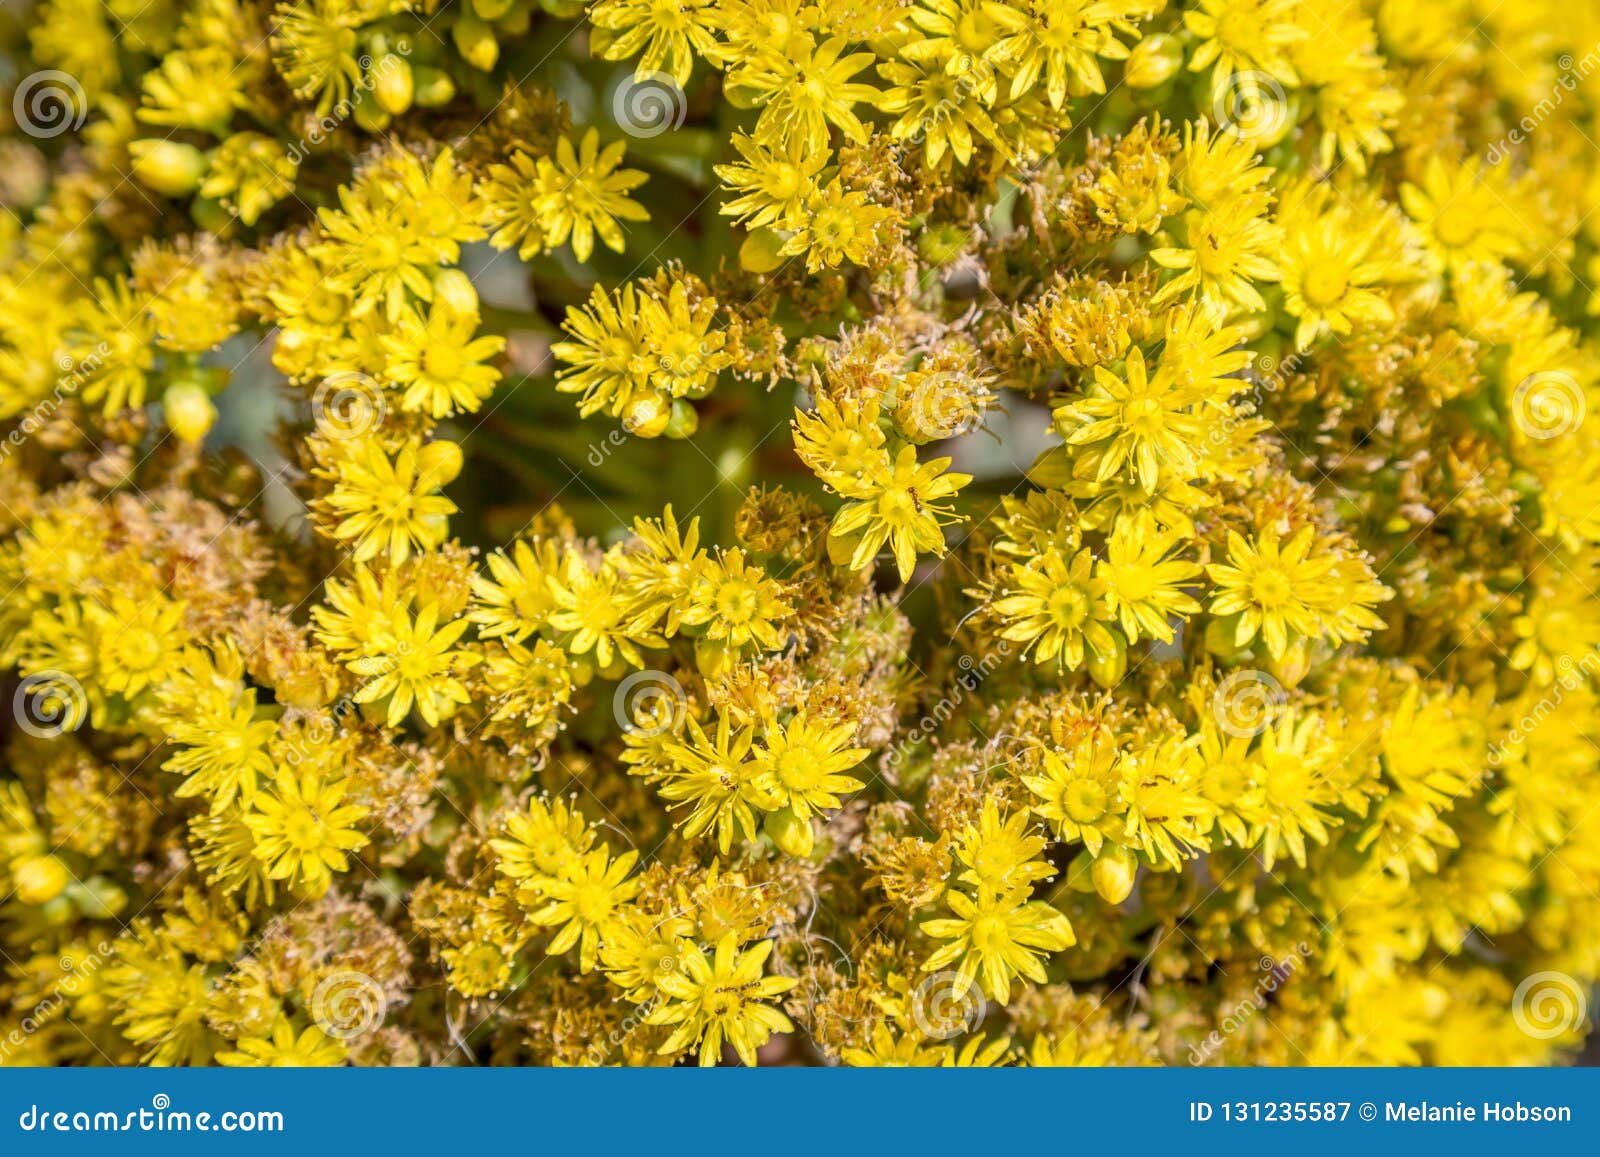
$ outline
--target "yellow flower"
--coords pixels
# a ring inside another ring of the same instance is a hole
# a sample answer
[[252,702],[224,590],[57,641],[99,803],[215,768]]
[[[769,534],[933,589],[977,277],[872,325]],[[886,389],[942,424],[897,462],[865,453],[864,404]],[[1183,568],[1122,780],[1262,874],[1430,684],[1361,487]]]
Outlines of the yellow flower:
[[1407,213],[1420,225],[1430,249],[1444,266],[1455,270],[1477,262],[1495,262],[1514,256],[1523,249],[1515,219],[1509,214],[1503,196],[1497,195],[1477,158],[1452,166],[1437,154],[1429,156],[1420,185],[1407,182],[1400,186],[1400,200]]
[[556,877],[567,863],[580,859],[592,848],[596,837],[593,830],[580,814],[563,800],[534,797],[528,801],[526,812],[512,816],[506,821],[504,837],[491,840],[490,845],[497,857],[496,866],[500,872],[515,881],[524,882]]
[[1278,281],[1281,273],[1273,255],[1279,244],[1278,229],[1241,201],[1228,200],[1214,208],[1191,210],[1182,217],[1186,236],[1183,245],[1153,249],[1150,259],[1164,268],[1182,271],[1159,291],[1152,303],[1158,305],[1193,292],[1218,316],[1237,310],[1260,312],[1267,307],[1254,283]]
[[1025,644],[1037,665],[1053,662],[1073,671],[1083,665],[1086,648],[1095,655],[1108,656],[1115,649],[1115,639],[1107,624],[1114,622],[1115,614],[1107,598],[1108,584],[1104,578],[1094,576],[1092,554],[1087,549],[1076,552],[1069,561],[1054,550],[1031,562],[1010,564],[1008,588],[1017,590],[994,601],[993,610],[1002,622],[1001,638]]
[[392,565],[404,563],[414,550],[429,550],[441,544],[448,533],[448,515],[458,510],[454,503],[436,491],[454,479],[461,469],[462,453],[457,443],[441,440],[422,445],[407,443],[391,461],[377,440],[366,439],[336,465],[337,480],[325,503],[329,511],[341,520],[333,527],[334,538],[352,545],[354,561],[363,563],[386,551]]
[[353,184],[339,189],[339,208],[326,207],[318,211],[322,238],[310,251],[329,272],[329,287],[353,298],[352,315],[361,317],[381,306],[384,318],[391,325],[397,324],[407,305],[408,292],[425,302],[433,300],[433,276],[441,267],[458,263],[461,242],[481,239],[483,231],[476,223],[471,178],[459,170],[450,148],[440,149],[430,165],[408,150],[394,147],[361,172]]
[[1122,833],[1125,803],[1121,795],[1121,753],[1113,742],[1096,736],[1065,755],[1048,749],[1040,751],[1038,773],[1020,777],[1035,799],[1031,810],[1050,823],[1062,842],[1082,841],[1091,854],[1098,855],[1107,838]]
[[1091,446],[1097,454],[1096,481],[1103,481],[1126,469],[1148,493],[1154,490],[1162,471],[1184,478],[1195,476],[1204,431],[1199,419],[1189,412],[1192,399],[1186,396],[1175,377],[1159,367],[1153,377],[1148,374],[1142,352],[1137,347],[1128,352],[1125,379],[1098,365],[1094,370],[1095,388],[1085,397],[1056,410],[1056,425],[1071,446]]
[[856,571],[869,567],[886,543],[892,551],[902,584],[910,580],[919,552],[943,557],[947,551],[942,526],[959,519],[948,501],[972,479],[970,475],[945,471],[952,460],[943,458],[919,464],[914,446],[903,446],[892,466],[854,484],[849,492],[856,499],[836,514],[829,532]]
[[590,8],[588,16],[596,28],[591,49],[606,60],[617,61],[640,55],[634,76],[641,78],[652,72],[665,71],[680,88],[688,83],[696,53],[709,58],[717,44],[715,33],[723,24],[723,15],[714,0],[687,0],[669,5],[643,0],[601,0]]
[[978,823],[966,825],[955,848],[956,859],[966,867],[956,878],[959,882],[996,892],[1032,886],[1036,881],[1049,879],[1057,873],[1055,867],[1039,858],[1046,848],[1045,839],[1029,833],[1030,823],[1027,811],[1016,812],[1004,819],[993,797],[985,799]]
[[866,264],[888,226],[897,216],[895,210],[873,204],[864,192],[846,190],[836,179],[808,200],[795,232],[779,250],[783,256],[805,256],[807,272],[836,267],[845,260],[858,264]]
[[856,765],[869,753],[869,749],[848,746],[857,730],[856,723],[814,720],[802,709],[787,724],[775,722],[767,728],[753,757],[760,773],[769,779],[777,799],[800,819],[841,806],[840,795],[860,791],[865,785],[854,777],[840,774]]
[[521,152],[513,154],[510,165],[492,165],[482,191],[488,224],[497,229],[490,241],[496,248],[507,249],[520,244],[519,255],[524,261],[539,252],[553,250],[571,240],[574,255],[580,263],[590,260],[596,235],[611,250],[621,253],[625,245],[621,221],[648,221],[649,212],[626,195],[647,180],[643,171],[617,168],[627,148],[620,140],[600,149],[598,131],[590,127],[576,148],[568,137],[560,138],[554,159],[542,156],[536,160]]
[[698,1049],[700,1066],[714,1066],[720,1059],[723,1043],[729,1044],[747,1067],[756,1065],[756,1051],[775,1033],[794,1032],[794,1024],[781,1012],[763,1003],[790,990],[797,983],[794,978],[762,975],[774,942],[767,939],[741,951],[732,932],[720,938],[709,961],[698,945],[685,941],[680,959],[682,970],[663,976],[657,985],[670,1001],[652,1010],[645,1018],[648,1024],[675,1026],[671,1035],[658,1049],[663,1056],[692,1046]]
[[662,979],[681,970],[684,938],[693,933],[694,923],[685,916],[674,914],[660,917],[636,907],[620,914],[609,926],[600,948],[600,963],[610,979],[625,989],[629,999],[637,1003],[655,1003]]
[[797,137],[809,153],[827,152],[830,125],[837,127],[850,141],[863,142],[868,130],[854,111],[855,104],[875,102],[878,92],[869,85],[849,79],[874,62],[871,52],[845,53],[849,42],[843,36],[829,38],[819,45],[810,33],[803,33],[782,44],[761,46],[728,72],[727,87],[749,94],[751,102],[762,109],[755,136],[782,145]]
[[698,577],[690,593],[690,605],[680,619],[684,626],[704,626],[704,637],[733,648],[755,645],[764,650],[775,650],[784,644],[778,625],[793,614],[793,607],[786,601],[782,584],[764,574],[760,568],[746,562],[744,552],[732,547],[698,569]]
[[1106,542],[1107,557],[1098,564],[1097,574],[1105,580],[1106,598],[1129,642],[1145,637],[1171,642],[1174,634],[1170,622],[1173,617],[1186,618],[1201,611],[1201,605],[1184,590],[1182,584],[1201,573],[1200,565],[1170,555],[1181,539],[1177,533],[1160,531],[1150,515],[1120,518]]
[[362,848],[369,842],[368,837],[353,826],[369,813],[365,806],[344,803],[347,781],[324,782],[318,769],[308,768],[297,775],[292,769],[280,769],[273,787],[258,793],[244,819],[256,839],[255,856],[266,865],[270,879],[286,881],[296,892],[308,898],[320,897],[332,883],[332,873],[348,870],[348,852]]
[[1211,564],[1206,570],[1218,588],[1209,607],[1213,615],[1239,615],[1232,640],[1236,646],[1246,646],[1260,633],[1274,658],[1284,655],[1292,632],[1302,636],[1316,636],[1321,620],[1319,609],[1329,606],[1338,589],[1329,579],[1335,562],[1331,557],[1311,557],[1315,531],[1310,527],[1302,527],[1284,544],[1275,530],[1264,530],[1252,544],[1235,532],[1228,532],[1228,564]]
[[615,918],[618,907],[636,895],[641,885],[640,879],[626,879],[639,856],[631,850],[612,860],[606,848],[596,848],[576,860],[563,863],[555,877],[541,883],[536,892],[541,905],[529,913],[529,920],[537,926],[560,928],[545,948],[549,955],[561,955],[577,944],[580,950],[580,971],[589,972],[596,966],[599,945],[606,930]]
[[1382,259],[1372,251],[1374,237],[1361,229],[1348,213],[1335,210],[1317,217],[1299,216],[1286,229],[1284,246],[1279,257],[1285,309],[1300,320],[1295,332],[1296,346],[1303,351],[1324,333],[1349,334],[1357,323],[1371,325],[1392,322],[1394,313],[1381,289],[1388,271]]
[[482,661],[479,653],[454,649],[470,622],[463,618],[441,625],[439,604],[431,603],[423,607],[415,617],[397,608],[392,618],[393,638],[386,652],[353,659],[348,664],[352,672],[368,679],[355,694],[356,703],[373,703],[387,699],[386,721],[391,728],[400,726],[414,705],[425,722],[433,727],[454,711],[455,705],[471,702],[471,696],[460,676],[465,669]]
[[569,364],[557,372],[557,390],[582,394],[577,411],[584,417],[601,410],[618,417],[635,399],[650,390],[649,375],[652,355],[647,328],[640,315],[641,294],[628,282],[614,296],[598,285],[591,292],[588,305],[569,308],[561,326],[575,340],[552,343],[553,356]]
[[1103,3],[1096,0],[1060,0],[1050,3],[1041,2],[1019,5],[987,2],[982,5],[983,16],[994,22],[998,39],[984,55],[1011,74],[1010,97],[1014,99],[1037,85],[1042,76],[1051,107],[1060,109],[1068,96],[1105,92],[1105,83],[1096,57],[1123,59],[1129,52],[1113,35],[1113,25],[1124,22],[1124,12],[1138,6]]
[[878,65],[878,71],[892,87],[879,98],[879,109],[898,117],[889,128],[895,140],[921,139],[928,166],[937,167],[948,151],[963,166],[972,160],[975,134],[1005,153],[997,138],[997,129],[980,97],[964,74],[954,75],[943,60],[933,59],[924,64],[892,61]]
[[792,135],[779,145],[769,144],[743,133],[735,133],[731,142],[742,159],[740,163],[717,165],[713,169],[729,191],[739,195],[721,206],[720,213],[736,218],[751,230],[769,226],[787,229],[798,227],[803,221],[805,209],[818,191],[818,176],[829,160],[827,151],[809,149],[801,135]]
[[729,714],[720,713],[714,734],[708,735],[699,722],[691,717],[687,720],[688,740],[668,743],[665,753],[674,765],[660,790],[662,797],[679,805],[693,805],[687,819],[682,822],[682,834],[691,840],[715,827],[718,848],[725,856],[730,852],[735,834],[755,839],[757,811],[773,811],[780,804],[775,790],[766,784],[760,764],[752,756],[754,728],[743,727],[735,734]]
[[209,796],[212,815],[225,809],[237,798],[247,806],[255,794],[257,780],[271,776],[274,768],[266,746],[278,727],[272,719],[256,719],[256,692],[243,688],[236,703],[209,703],[191,700],[177,707],[182,712],[168,727],[168,738],[184,747],[167,759],[165,769],[188,777],[175,793],[178,797]]
[[332,1067],[342,1065],[346,1059],[346,1050],[343,1042],[326,1034],[314,1024],[297,1032],[288,1017],[278,1016],[267,1035],[239,1039],[234,1050],[217,1053],[216,1060],[219,1065],[234,1067]]
[[405,410],[424,412],[437,419],[457,412],[476,412],[501,378],[498,369],[480,363],[505,349],[505,339],[497,335],[473,336],[477,326],[477,318],[436,302],[424,323],[414,311],[404,311],[395,330],[381,339],[388,358],[383,372],[389,380],[405,388],[401,404]]
[[136,600],[123,595],[114,595],[108,608],[95,603],[90,609],[90,618],[99,642],[98,667],[100,684],[106,690],[130,699],[148,687],[158,685],[168,677],[182,658],[188,635],[181,624],[185,606],[156,593],[153,597]]
[[665,642],[652,631],[637,628],[628,618],[626,599],[621,589],[621,576],[608,561],[593,570],[580,554],[572,552],[567,555],[561,572],[548,578],[547,583],[555,601],[555,608],[548,618],[549,625],[564,636],[561,642],[574,657],[592,654],[599,667],[608,669],[618,656],[635,666],[644,666],[640,647],[660,647]]
[[1044,901],[1028,901],[1026,889],[999,891],[980,886],[975,899],[955,890],[947,895],[947,904],[955,916],[924,921],[919,928],[931,938],[950,941],[926,959],[921,969],[929,973],[954,965],[963,990],[977,981],[989,997],[1003,1003],[1009,1001],[1013,980],[1020,977],[1042,983],[1048,978],[1040,958],[1074,945],[1075,937],[1068,919]]
[[1258,73],[1289,86],[1300,83],[1289,50],[1309,36],[1308,30],[1293,21],[1298,0],[1199,0],[1198,6],[1183,13],[1184,26],[1201,41],[1189,60],[1189,68],[1195,72],[1212,67],[1211,93],[1221,93],[1235,73]]
[[561,572],[561,557],[559,547],[552,541],[519,539],[512,547],[509,555],[503,550],[496,550],[487,556],[488,575],[476,575],[471,582],[476,607],[467,617],[479,626],[479,636],[486,639],[507,636],[518,644],[544,626],[558,605],[548,581]]

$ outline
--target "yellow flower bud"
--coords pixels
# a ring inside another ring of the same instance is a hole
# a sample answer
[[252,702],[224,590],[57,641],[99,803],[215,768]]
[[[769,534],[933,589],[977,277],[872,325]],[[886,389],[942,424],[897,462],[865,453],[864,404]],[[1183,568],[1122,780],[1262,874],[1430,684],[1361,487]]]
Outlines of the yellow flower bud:
[[455,479],[459,474],[463,464],[463,454],[458,443],[440,438],[423,446],[417,455],[417,470],[419,479],[426,478],[433,487],[442,487]]
[[462,11],[452,29],[452,37],[457,49],[472,67],[485,72],[493,69],[499,58],[499,45],[494,33],[487,24],[470,11]]
[[1110,654],[1104,655],[1088,647],[1086,668],[1097,685],[1108,690],[1119,683],[1128,669],[1127,645],[1122,635],[1113,630],[1112,635],[1114,646]]
[[1119,845],[1106,844],[1090,869],[1095,889],[1104,900],[1112,904],[1119,904],[1131,894],[1138,869],[1137,858],[1132,851]]
[[1168,34],[1157,34],[1143,38],[1131,51],[1125,66],[1124,82],[1132,88],[1145,89],[1157,87],[1171,78],[1182,65],[1184,55],[1182,45],[1176,36]]
[[169,140],[147,139],[132,142],[128,148],[133,159],[132,172],[142,184],[154,191],[170,197],[183,197],[195,192],[207,171],[209,162],[200,150],[191,145]]
[[369,133],[379,133],[385,131],[392,122],[392,118],[375,99],[363,99],[354,103],[352,119],[360,127]]
[[24,904],[32,906],[43,905],[56,898],[70,883],[72,877],[63,863],[55,856],[46,854],[28,857],[15,865],[12,873],[16,898]]
[[1275,658],[1269,657],[1267,667],[1270,674],[1277,679],[1283,687],[1292,688],[1298,685],[1308,674],[1311,666],[1310,641],[1304,638],[1296,638],[1286,649],[1283,655]]
[[783,851],[792,856],[802,858],[810,856],[814,847],[814,834],[810,819],[797,816],[792,808],[786,807],[768,815],[764,822],[764,830]]
[[1069,864],[1066,879],[1068,887],[1080,893],[1090,893],[1097,890],[1093,877],[1094,856],[1084,847]]
[[373,92],[379,105],[389,114],[399,116],[411,107],[414,97],[414,77],[409,63],[400,56],[389,53],[376,62],[373,72]]
[[627,432],[642,438],[657,438],[665,432],[672,419],[670,403],[662,394],[650,393],[633,398],[624,409],[622,416],[622,425]]
[[1236,660],[1245,653],[1246,648],[1242,648],[1235,642],[1239,618],[1238,614],[1212,619],[1207,625],[1205,635],[1205,645],[1208,652],[1225,660]]
[[129,899],[125,890],[104,876],[95,876],[83,882],[82,886],[74,885],[70,888],[71,896],[80,912],[90,919],[111,919],[124,909]]
[[740,266],[745,270],[754,273],[767,273],[779,268],[785,259],[780,252],[785,242],[774,230],[758,229],[749,234],[742,243],[739,253]]
[[175,435],[184,442],[192,444],[201,442],[214,425],[218,413],[205,389],[194,381],[180,381],[168,387],[162,398],[163,409],[169,426]]

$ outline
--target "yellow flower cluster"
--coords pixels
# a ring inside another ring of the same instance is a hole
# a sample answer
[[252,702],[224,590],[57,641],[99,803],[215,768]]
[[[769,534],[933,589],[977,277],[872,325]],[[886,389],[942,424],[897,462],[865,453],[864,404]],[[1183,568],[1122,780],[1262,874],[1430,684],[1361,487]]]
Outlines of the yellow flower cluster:
[[311,0],[40,0],[0,23],[0,407],[0,664],[9,708],[0,781],[0,1064],[1475,1064],[1554,1061],[1581,1041],[1600,941],[1600,291],[1600,8],[1533,0]]

